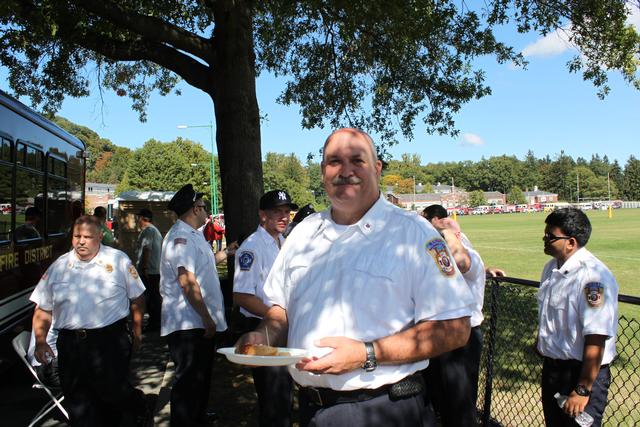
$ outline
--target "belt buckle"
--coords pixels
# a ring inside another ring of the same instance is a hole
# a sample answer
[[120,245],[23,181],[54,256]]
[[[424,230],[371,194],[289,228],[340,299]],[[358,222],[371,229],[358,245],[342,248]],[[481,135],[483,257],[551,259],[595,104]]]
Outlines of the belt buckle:
[[77,333],[78,338],[82,339],[86,339],[87,335],[87,333],[86,329],[79,329],[81,330],[77,330],[76,335]]
[[315,404],[318,406],[324,406],[320,391],[317,388],[313,387],[308,387],[309,390],[313,392],[312,395],[312,396],[317,398],[317,401],[314,401],[314,405]]

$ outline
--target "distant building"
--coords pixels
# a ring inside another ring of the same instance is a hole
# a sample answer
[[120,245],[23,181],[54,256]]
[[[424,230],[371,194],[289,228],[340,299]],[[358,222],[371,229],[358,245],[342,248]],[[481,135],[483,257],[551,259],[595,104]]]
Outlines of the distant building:
[[486,200],[488,205],[494,206],[495,205],[502,205],[506,204],[506,195],[500,192],[494,191],[490,191],[488,192],[484,192],[484,197]]
[[85,186],[85,208],[87,213],[92,213],[96,206],[102,206],[106,208],[114,203],[115,199],[115,190],[116,184],[87,182]]
[[558,201],[558,196],[557,194],[544,191],[540,191],[536,185],[533,191],[527,191],[523,192],[524,196],[527,201],[527,204],[531,205],[535,204],[548,203],[554,203]]

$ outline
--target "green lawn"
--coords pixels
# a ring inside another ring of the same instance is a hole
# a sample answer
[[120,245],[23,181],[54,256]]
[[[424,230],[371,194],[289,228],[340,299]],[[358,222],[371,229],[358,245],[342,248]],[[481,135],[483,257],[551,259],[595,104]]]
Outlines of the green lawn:
[[[464,232],[468,235],[474,246],[480,253],[487,266],[495,266],[506,270],[508,276],[533,280],[539,280],[543,266],[550,258],[543,253],[542,237],[547,213],[522,213],[518,214],[484,215],[474,216],[459,216],[458,220]],[[606,211],[586,211],[592,224],[593,232],[587,248],[608,266],[614,274],[620,286],[620,293],[629,295],[640,296],[640,283],[636,276],[640,262],[640,209],[618,209],[613,211],[613,218],[609,219]]]

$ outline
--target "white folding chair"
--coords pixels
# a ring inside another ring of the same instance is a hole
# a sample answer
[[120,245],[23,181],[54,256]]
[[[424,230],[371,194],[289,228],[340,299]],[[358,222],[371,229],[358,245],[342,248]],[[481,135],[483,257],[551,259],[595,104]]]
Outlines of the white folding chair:
[[56,394],[52,393],[50,389],[44,384],[39,379],[36,372],[26,358],[31,334],[29,331],[24,331],[14,338],[12,342],[13,348],[32,374],[36,381],[32,387],[35,389],[43,389],[49,396],[52,402],[49,402],[43,406],[30,423],[28,427],[32,427],[37,423],[56,407],[57,407],[68,420],[69,417],[67,412],[61,403],[65,399],[61,392]]

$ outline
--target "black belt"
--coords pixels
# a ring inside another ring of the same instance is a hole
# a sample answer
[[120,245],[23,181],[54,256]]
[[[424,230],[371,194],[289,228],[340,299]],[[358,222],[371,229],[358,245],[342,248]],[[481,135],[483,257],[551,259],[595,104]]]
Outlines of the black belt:
[[[573,359],[556,359],[544,356],[544,360],[546,364],[552,368],[560,368],[562,369],[579,367],[583,364],[581,361]],[[601,369],[609,367],[609,364],[604,364],[600,366],[600,370]]]
[[344,391],[340,391],[327,388],[305,387],[299,385],[300,392],[304,394],[314,405],[324,407],[332,406],[337,404],[359,402],[366,401],[384,395],[389,395],[391,400],[398,400],[413,396],[422,393],[425,389],[424,383],[422,377],[419,373],[415,373],[395,383],[384,385],[375,389],[363,389]]
[[125,317],[107,326],[101,328],[87,329],[61,329],[59,332],[60,335],[67,336],[74,336],[80,339],[85,339],[90,336],[101,335],[110,332],[118,330],[126,330],[126,326],[127,318]]

